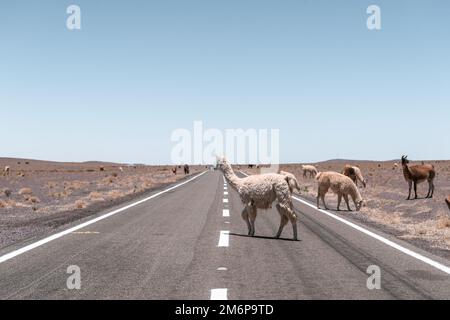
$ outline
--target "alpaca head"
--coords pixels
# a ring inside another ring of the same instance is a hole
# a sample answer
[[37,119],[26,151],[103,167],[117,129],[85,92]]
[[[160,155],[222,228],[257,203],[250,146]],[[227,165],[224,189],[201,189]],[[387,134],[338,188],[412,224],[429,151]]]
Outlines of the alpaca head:
[[225,157],[221,157],[217,156],[216,159],[217,157],[217,168],[218,168],[223,171],[224,169],[229,167],[229,165]]
[[365,207],[366,205],[365,201],[363,200],[359,200],[361,201],[357,201],[356,204],[356,211],[360,211],[362,207]]
[[409,163],[409,159],[408,161],[407,156],[402,156],[402,165],[410,164]]

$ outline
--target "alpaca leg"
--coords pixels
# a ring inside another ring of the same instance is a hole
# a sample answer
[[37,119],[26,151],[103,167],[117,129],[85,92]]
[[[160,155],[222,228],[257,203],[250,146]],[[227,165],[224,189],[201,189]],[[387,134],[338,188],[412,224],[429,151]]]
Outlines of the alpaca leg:
[[415,198],[416,200],[418,198],[417,191],[417,182],[414,182],[414,186]]
[[321,196],[322,202],[325,208],[325,210],[328,210],[328,208],[325,202],[325,194],[322,194]]
[[338,198],[337,211],[340,211],[340,206],[342,198],[342,195],[340,194],[338,194]]
[[320,195],[318,192],[317,199],[317,209],[320,209],[320,204],[319,203],[320,199]]
[[409,183],[409,194],[407,200],[410,200],[411,196],[412,186],[412,181],[407,182]]
[[428,198],[432,198],[434,194],[434,182],[435,181],[431,180],[427,182],[429,182],[429,191],[427,197]]
[[432,182],[428,181],[429,187],[428,192],[426,196],[426,198],[429,198],[431,193],[431,183]]
[[[348,210],[348,211],[352,211],[349,204],[349,199],[347,193],[345,196],[344,194],[344,199],[346,203]],[[356,202],[355,205],[356,207]]]
[[250,208],[249,217],[250,224],[251,228],[250,235],[251,236],[253,237],[255,233],[255,221],[257,214],[257,208],[254,206],[252,206],[248,208]]
[[248,211],[249,213],[248,207],[245,207],[243,210],[241,215],[243,219],[246,223],[248,228],[248,235],[252,234],[251,233],[251,225],[249,221],[249,215]]
[[292,225],[293,231],[293,238],[296,242],[298,240],[297,223],[297,216],[293,210],[293,206],[291,206],[291,210],[289,210],[289,215],[288,217]]
[[433,180],[431,181],[432,189],[431,193],[430,198],[433,198],[434,194],[435,187],[434,182]]
[[281,219],[280,221],[280,225],[277,233],[275,237],[276,239],[280,238],[280,237],[285,225],[286,225],[289,220],[283,208],[280,204],[277,204],[276,207]]

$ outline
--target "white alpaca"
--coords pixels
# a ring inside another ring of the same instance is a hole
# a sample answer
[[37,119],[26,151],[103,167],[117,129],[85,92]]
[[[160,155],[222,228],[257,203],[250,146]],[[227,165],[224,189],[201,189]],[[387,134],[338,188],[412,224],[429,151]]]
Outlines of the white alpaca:
[[358,189],[353,181],[348,177],[342,174],[335,172],[322,172],[317,175],[316,179],[318,183],[317,208],[320,209],[319,204],[319,200],[321,198],[326,210],[328,210],[324,199],[326,194],[330,188],[334,193],[338,195],[338,201],[337,210],[340,211],[340,204],[343,196],[347,206],[348,210],[351,211],[349,204],[348,196],[351,196],[356,208],[356,211],[359,211],[364,204],[364,202]]
[[302,165],[303,175],[304,178],[306,178],[309,173],[309,178],[315,178],[318,173],[318,172],[317,168],[312,165]]
[[295,176],[291,173],[283,171],[280,171],[279,174],[283,175],[288,178],[288,181],[291,193],[293,193],[293,192],[296,188],[300,194],[301,192],[300,187],[298,181]]
[[223,172],[225,177],[230,184],[238,193],[245,207],[242,212],[242,217],[246,223],[248,228],[248,234],[253,237],[255,233],[255,221],[257,214],[257,209],[266,209],[271,208],[273,202],[277,200],[276,208],[280,215],[281,219],[280,226],[275,238],[279,238],[285,225],[290,221],[293,228],[294,240],[297,240],[297,217],[294,211],[292,202],[289,182],[289,178],[280,174],[272,173],[248,176],[244,178],[240,178],[236,176],[232,168],[224,158],[218,159],[218,166]]

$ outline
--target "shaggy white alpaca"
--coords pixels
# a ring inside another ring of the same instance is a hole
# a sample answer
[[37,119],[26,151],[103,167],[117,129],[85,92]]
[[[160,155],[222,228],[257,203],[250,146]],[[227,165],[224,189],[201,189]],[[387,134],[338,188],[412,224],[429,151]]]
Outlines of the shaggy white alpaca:
[[268,209],[272,207],[272,203],[277,200],[276,208],[280,215],[281,219],[280,226],[275,238],[279,238],[285,225],[290,221],[293,228],[294,240],[297,240],[297,218],[293,207],[289,182],[289,178],[283,175],[272,173],[248,176],[244,178],[240,178],[236,176],[232,168],[224,158],[219,158],[217,163],[229,183],[238,193],[242,202],[245,206],[242,212],[242,217],[246,223],[248,228],[248,234],[253,237],[255,233],[255,227],[254,223],[257,215],[257,209]]

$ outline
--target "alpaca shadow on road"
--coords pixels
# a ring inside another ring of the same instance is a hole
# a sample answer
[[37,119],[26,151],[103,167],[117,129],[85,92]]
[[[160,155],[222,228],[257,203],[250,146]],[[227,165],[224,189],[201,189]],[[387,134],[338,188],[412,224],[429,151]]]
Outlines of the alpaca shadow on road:
[[434,198],[425,197],[427,196],[421,197],[418,196],[417,198],[404,199],[407,201],[422,200],[432,199]]
[[230,236],[235,236],[249,238],[253,238],[271,240],[287,241],[292,242],[300,242],[301,240],[302,239],[296,240],[295,240],[291,238],[278,238],[266,236],[252,236],[245,234],[230,233]]

